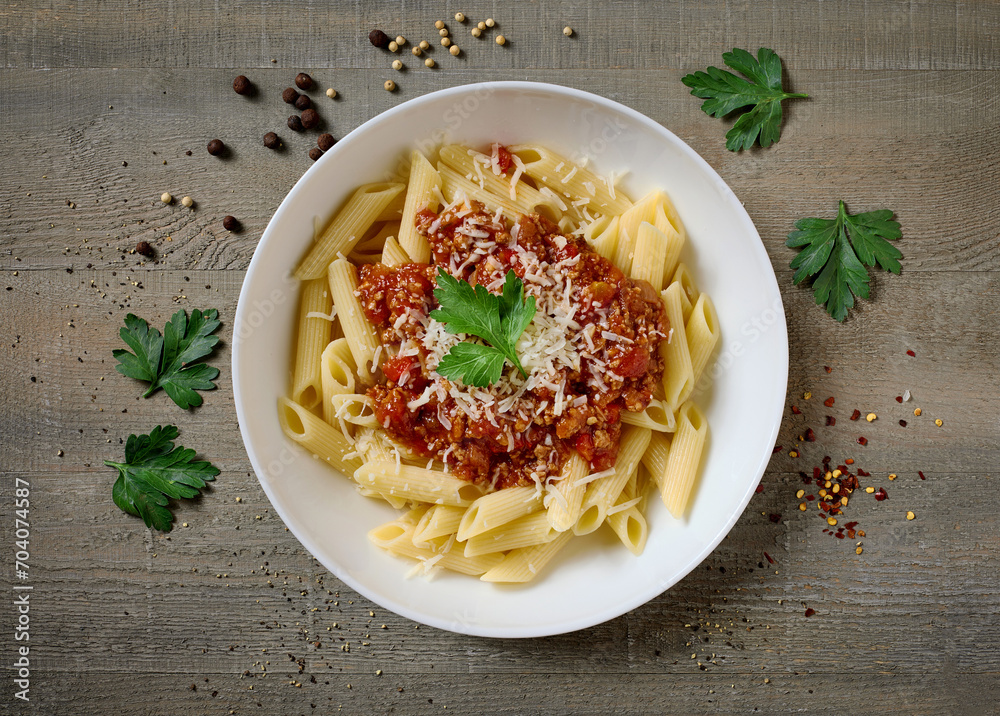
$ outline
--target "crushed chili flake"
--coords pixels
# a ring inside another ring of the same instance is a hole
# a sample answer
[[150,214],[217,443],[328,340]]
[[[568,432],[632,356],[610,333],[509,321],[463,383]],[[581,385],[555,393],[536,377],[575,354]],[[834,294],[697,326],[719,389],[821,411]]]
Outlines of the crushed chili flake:
[[918,471],[918,474],[921,480],[925,480],[926,479],[924,474],[922,471]]
[[776,562],[775,561],[765,550],[764,555],[767,560],[768,560],[769,564],[773,564]]
[[815,442],[816,438],[814,431],[809,427],[805,432],[804,440],[807,442]]
[[906,427],[908,425],[907,424],[906,420],[900,419],[899,421],[899,425],[902,427]]
[[911,357],[915,357],[916,353],[912,350],[908,350],[907,349],[906,354]]
[[858,468],[856,472],[858,476],[866,477],[870,476],[870,473],[864,470],[865,469]]
[[832,373],[832,367],[828,366],[823,366],[827,374]]
[[831,462],[832,458],[829,456],[824,456],[821,462],[825,465]]
[[836,425],[836,421],[835,417],[827,415],[826,418],[826,426],[834,426]]
[[814,467],[813,470],[813,479],[817,480],[821,477],[822,473],[821,469],[818,467]]
[[777,523],[781,520],[781,515],[778,513],[771,513],[769,516],[769,520],[773,523]]
[[833,406],[835,401],[834,397],[831,396],[824,401],[824,405],[827,407],[831,407]]
[[755,491],[758,495],[764,491],[763,485],[759,484],[758,484],[755,490]]
[[849,420],[856,421],[861,417],[861,413],[859,410],[855,409],[852,414]]
[[901,403],[903,402],[903,398],[900,394],[900,396],[896,396],[895,400],[897,401],[895,402]]
[[847,458],[845,461],[846,465],[853,465],[854,463],[854,459],[852,458]]
[[863,446],[866,446],[868,442],[867,438],[861,436],[857,438],[857,443]]
[[791,405],[791,409],[790,407],[792,413],[797,415],[801,414],[801,409],[796,406],[797,405]]
[[807,618],[812,616],[816,613],[814,609],[808,607],[805,611],[805,617],[808,617]]
[[875,500],[880,502],[886,500],[888,497],[887,493],[884,488],[880,487],[874,493]]
[[780,445],[776,445],[772,450],[772,454],[776,454],[782,451],[784,446]]

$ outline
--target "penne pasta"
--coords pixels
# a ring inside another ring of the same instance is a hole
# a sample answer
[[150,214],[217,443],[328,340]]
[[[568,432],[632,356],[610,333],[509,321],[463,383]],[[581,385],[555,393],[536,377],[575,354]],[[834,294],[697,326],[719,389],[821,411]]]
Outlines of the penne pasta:
[[366,317],[360,301],[355,293],[358,283],[356,269],[345,259],[337,259],[330,264],[328,274],[329,285],[343,330],[357,367],[358,376],[363,383],[370,384],[374,383],[374,376],[379,366],[373,364],[380,351],[380,342],[375,329]]
[[707,294],[701,294],[693,308],[685,329],[688,347],[691,358],[693,377],[693,383],[697,383],[709,359],[720,339],[720,333],[718,319],[713,303]]
[[694,376],[683,319],[681,302],[682,290],[679,283],[673,283],[661,294],[666,308],[666,316],[670,325],[668,339],[660,344],[660,354],[663,359],[665,368],[663,377],[664,399],[669,411],[673,412],[676,408],[693,389]]
[[321,355],[324,348],[330,341],[333,316],[332,310],[333,306],[328,286],[322,278],[303,282],[301,292],[292,389],[292,400],[311,410],[320,404],[322,396],[321,373]]
[[280,423],[284,434],[302,446],[317,458],[327,463],[345,475],[352,475],[362,464],[358,458],[352,457],[353,447],[344,435],[304,407],[286,398],[279,398],[278,405]]
[[348,345],[346,339],[340,338],[329,342],[320,357],[320,370],[322,401],[322,411],[323,419],[331,425],[335,424],[332,399],[335,394],[355,394],[355,376],[356,366]]
[[482,488],[477,485],[437,471],[386,461],[374,461],[366,463],[354,471],[354,480],[360,484],[380,492],[414,501],[461,506],[468,506],[482,494]]
[[618,458],[616,462],[614,474],[593,482],[589,484],[583,499],[581,514],[573,530],[576,535],[587,534],[597,529],[604,521],[610,508],[612,507],[637,466],[642,455],[647,448],[651,437],[651,430],[634,426],[628,426],[622,429]]
[[666,469],[661,478],[661,495],[664,503],[672,515],[677,518],[682,518],[687,511],[708,431],[707,421],[694,403],[686,402],[678,412],[678,426],[668,456]]
[[[536,577],[574,535],[588,535],[605,523],[629,552],[641,555],[650,533],[644,510],[653,482],[671,514],[682,518],[689,506],[707,438],[707,422],[690,397],[720,340],[719,322],[709,295],[700,293],[687,266],[679,261],[688,234],[669,196],[655,189],[635,203],[607,178],[542,146],[494,144],[490,156],[453,144],[427,154],[414,150],[400,166],[401,181],[362,185],[328,221],[294,273],[302,284],[290,398],[280,398],[277,411],[285,435],[354,481],[358,491],[406,513],[368,532],[373,546],[417,562],[413,570],[431,573],[439,567],[498,583],[524,583]],[[511,341],[526,370],[520,372],[510,359],[486,380],[444,363],[453,345],[479,341],[480,334],[449,333],[457,325],[448,313],[440,269],[474,287],[473,295],[507,306],[509,269],[515,269],[515,291],[530,295],[536,310],[519,333],[501,317],[496,330],[515,334]],[[655,331],[661,313],[647,286],[661,296],[669,335]],[[652,388],[652,398],[635,394],[625,376]],[[647,361],[636,349],[661,352],[662,361]],[[663,363],[662,377],[651,371]]]
[[471,557],[489,553],[506,551],[546,543],[554,539],[559,533],[549,525],[546,513],[539,511],[516,519],[486,532],[470,537],[465,545],[465,556]]
[[[481,577],[481,581],[496,582],[507,582],[516,583],[529,581],[536,577],[551,560],[568,542],[573,536],[572,530],[559,533],[553,540],[546,543],[529,547],[513,550],[503,557],[501,562],[484,573]],[[492,555],[482,555],[487,558]]]
[[409,179],[398,236],[399,245],[411,261],[422,263],[429,263],[431,255],[430,247],[426,238],[418,233],[415,220],[418,212],[428,209],[435,212],[439,207],[439,202],[437,197],[441,195],[442,180],[438,172],[420,151],[414,150],[411,154],[411,163]]
[[579,518],[586,486],[584,479],[589,474],[589,465],[574,451],[564,467],[559,481],[550,487],[547,497],[547,515],[549,523],[555,531],[562,532],[573,528]]
[[534,487],[513,487],[485,495],[477,499],[464,514],[457,532],[458,540],[465,541],[472,537],[497,528],[505,524],[542,508],[542,499]]
[[603,177],[560,156],[547,148],[536,145],[523,144],[511,146],[508,150],[520,160],[524,167],[524,174],[556,191],[574,199],[586,199],[588,209],[593,212],[608,215],[620,215],[633,205],[628,197],[614,186],[613,180]]
[[382,212],[403,191],[404,185],[395,183],[367,184],[359,188],[340,211],[329,222],[295,272],[295,277],[301,280],[316,279],[322,277],[331,261],[339,254],[347,255],[379,217]]

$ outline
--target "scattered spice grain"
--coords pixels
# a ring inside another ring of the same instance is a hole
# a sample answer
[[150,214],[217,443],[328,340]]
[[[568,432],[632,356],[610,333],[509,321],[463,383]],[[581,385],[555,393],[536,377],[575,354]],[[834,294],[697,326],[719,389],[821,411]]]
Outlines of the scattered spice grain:
[[318,147],[314,147],[309,150],[308,155],[311,160],[316,161],[321,157],[322,157],[324,152]]
[[320,121],[320,117],[315,109],[309,108],[302,112],[301,119],[302,126],[306,129],[312,129],[319,125]]
[[331,99],[335,99],[337,96],[337,92],[332,88],[328,88],[326,91],[326,96]]
[[167,204],[172,203],[173,199],[172,194],[165,192],[160,197],[162,203]]
[[502,35],[498,35],[495,40],[496,44],[502,46],[506,44],[506,40],[504,36]]
[[189,208],[193,207],[194,203],[193,199],[189,196],[182,197],[181,204],[185,207]]
[[923,411],[919,408],[915,408],[917,409],[914,409],[913,414],[916,416],[920,416],[922,412]]
[[287,121],[287,126],[292,130],[298,132],[304,131],[304,127],[301,118],[297,115],[291,115]]
[[276,133],[272,132],[267,132],[263,137],[263,142],[264,146],[270,149],[278,149],[281,145],[280,139]]
[[253,92],[253,85],[247,77],[243,75],[238,75],[233,82],[233,88],[236,93],[240,95],[247,96],[251,95]]
[[289,87],[282,91],[282,98],[284,102],[290,104],[294,104],[300,95],[293,87]]
[[488,18],[485,22],[486,26],[491,28],[495,26],[496,24],[495,20],[492,18]]
[[573,29],[569,26],[565,26],[563,29],[563,34],[568,37],[572,37],[574,33]]
[[943,426],[943,422],[941,419],[937,419],[933,422],[935,422],[935,425],[939,427]]
[[394,53],[398,51],[399,49],[399,45],[395,41],[391,41],[388,46],[389,51]]
[[455,20],[460,23],[464,23],[466,19],[465,15],[461,12],[457,12],[454,16]]
[[914,520],[916,516],[914,512],[912,511],[907,511],[906,516],[906,520],[910,521]]
[[392,67],[394,70],[401,71],[404,67],[403,63],[399,60],[395,60],[392,64]]
[[867,438],[861,436],[857,438],[857,443],[863,446],[867,446],[868,442]]
[[329,149],[333,147],[336,141],[332,135],[328,133],[322,133],[317,139],[317,146],[324,152],[328,151]]
[[870,423],[877,419],[877,415],[873,412],[866,415],[866,421]]
[[368,36],[370,43],[374,46],[380,49],[387,49],[390,39],[382,30],[377,29],[373,29]]
[[435,67],[435,61],[431,58],[429,57],[425,59],[424,63],[426,67],[431,68]]
[[833,406],[835,401],[834,397],[831,396],[824,401],[824,405],[827,407],[831,407]]
[[386,80],[383,86],[386,91],[392,92],[396,90],[396,84],[391,80]]
[[308,74],[300,71],[296,76],[294,81],[297,87],[303,90],[311,90],[314,86],[313,78]]
[[207,150],[210,155],[215,156],[221,156],[225,151],[225,145],[220,139],[212,139],[207,145]]
[[300,110],[304,110],[308,109],[312,107],[312,102],[310,97],[302,93],[296,100],[294,104],[295,107]]
[[149,243],[145,241],[141,241],[137,243],[135,249],[136,253],[146,257],[152,257],[155,255],[155,251]]
[[231,215],[228,215],[223,218],[223,227],[228,231],[235,233],[241,231],[242,226],[238,219]]
[[916,353],[912,350],[908,350],[907,349],[906,354],[911,357],[915,357]]
[[852,414],[849,420],[856,421],[861,417],[861,413],[859,410],[855,409]]

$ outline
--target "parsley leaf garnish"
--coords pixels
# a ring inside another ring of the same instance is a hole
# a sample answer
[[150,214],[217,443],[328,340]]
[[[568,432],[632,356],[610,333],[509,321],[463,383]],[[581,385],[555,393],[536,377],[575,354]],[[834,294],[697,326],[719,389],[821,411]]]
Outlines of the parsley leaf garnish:
[[785,245],[792,248],[803,247],[789,265],[796,270],[792,281],[797,284],[818,273],[812,284],[817,305],[824,305],[834,319],[842,322],[853,305],[855,295],[866,299],[869,295],[869,275],[865,266],[876,266],[899,275],[901,252],[888,241],[901,238],[900,224],[892,219],[892,210],[880,210],[853,215],[847,213],[844,202],[840,201],[836,219],[804,218],[794,224],[798,230],[789,234]]
[[150,383],[145,398],[161,387],[177,405],[184,409],[201,405],[204,399],[196,390],[210,390],[217,387],[212,381],[220,374],[218,369],[196,361],[208,355],[219,341],[219,337],[210,335],[221,325],[216,310],[201,311],[196,309],[192,311],[190,319],[182,308],[165,325],[163,336],[157,329],[151,329],[146,321],[132,314],[126,315],[125,326],[120,331],[120,337],[135,353],[122,349],[113,350],[113,355],[119,362],[115,369],[125,376]]
[[510,360],[523,376],[528,376],[515,351],[515,344],[536,313],[535,297],[524,298],[524,284],[512,271],[508,271],[501,296],[493,294],[480,285],[474,287],[467,282],[456,279],[439,268],[434,295],[441,307],[431,312],[430,317],[445,324],[446,330],[452,334],[468,334],[478,337],[491,344],[460,343],[452,347],[440,362],[436,370],[441,375],[450,379],[460,379],[469,386],[484,387],[499,380],[506,360]]
[[722,117],[738,109],[752,105],[752,109],[742,114],[726,135],[726,147],[731,151],[751,148],[757,140],[763,148],[779,141],[782,117],[781,100],[793,98],[806,98],[807,94],[783,92],[781,79],[782,67],[780,58],[770,49],[759,48],[756,59],[746,50],[734,48],[732,52],[723,53],[724,64],[745,75],[749,80],[717,67],[708,67],[706,72],[697,71],[682,78],[682,82],[691,89],[691,94],[706,100],[700,109],[711,116]]
[[193,461],[195,450],[174,446],[172,440],[179,436],[176,426],[156,426],[148,435],[130,435],[125,445],[125,463],[119,463],[105,460],[105,465],[116,468],[120,473],[112,489],[113,500],[118,507],[127,513],[141,517],[147,526],[168,533],[172,529],[173,514],[167,506],[170,498],[188,498],[196,496],[221,471],[206,461]]

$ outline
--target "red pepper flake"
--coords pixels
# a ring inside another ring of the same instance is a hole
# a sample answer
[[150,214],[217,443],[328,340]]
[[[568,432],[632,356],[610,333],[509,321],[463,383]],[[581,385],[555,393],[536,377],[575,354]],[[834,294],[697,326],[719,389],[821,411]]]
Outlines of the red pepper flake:
[[854,529],[848,529],[847,532],[847,537],[851,539],[855,539],[856,533]]
[[838,532],[835,536],[840,539],[844,539],[845,537],[844,533]]
[[772,454],[776,454],[782,451],[784,446],[780,445],[776,445],[772,450]]
[[855,461],[854,460],[853,458],[849,458],[845,460],[845,463],[848,465],[853,465]]
[[926,479],[922,471],[918,471],[918,474],[921,480],[925,480]]
[[824,401],[824,405],[827,407],[831,407],[833,406],[835,401],[834,397],[829,397]]
[[899,421],[899,425],[902,427],[906,427],[907,425],[907,421],[905,420],[900,419]]
[[795,405],[791,405],[791,411],[792,413],[797,415],[801,414],[801,409],[799,408]]
[[775,561],[765,550],[764,555],[765,557],[769,563],[769,564],[773,564],[776,562]]
[[808,607],[805,611],[805,617],[808,618],[812,616],[816,613],[814,609]]
[[852,414],[849,420],[856,421],[861,417],[861,413],[859,410],[855,409]]
[[857,473],[859,476],[866,477],[870,476],[870,473],[864,470],[865,469],[857,468]]
[[906,354],[911,357],[915,357],[916,353],[912,350],[908,350],[907,349]]
[[897,403],[902,403],[903,401],[903,397],[901,396],[896,396],[895,400],[896,400]]
[[879,487],[874,494],[875,500],[880,502],[886,500],[888,497],[887,493],[883,487]]
[[810,428],[807,428],[804,438],[805,442],[815,442],[816,438],[814,431]]
[[866,438],[862,436],[857,438],[857,443],[863,446],[866,446],[868,442],[867,438]]
[[856,521],[850,521],[852,522],[845,523],[844,528],[850,530],[852,530],[857,526],[858,522]]
[[836,425],[836,421],[835,417],[827,415],[826,418],[826,426],[834,426]]
[[808,501],[812,501],[815,500],[815,496],[813,495],[807,495],[805,499]]
[[774,523],[778,523],[781,519],[781,515],[778,513],[770,513],[769,518],[770,522]]
[[828,456],[824,456],[822,460],[822,464],[826,465],[831,462],[832,457]]
[[758,495],[764,491],[763,485],[759,484],[758,485],[755,490],[755,491]]
[[813,470],[813,479],[820,479],[822,475],[822,470],[818,467],[814,467]]
[[830,372],[831,374],[833,369],[829,366],[824,366],[824,370],[829,374]]
[[804,484],[810,484],[811,480],[808,475],[804,472],[800,471],[799,474]]

